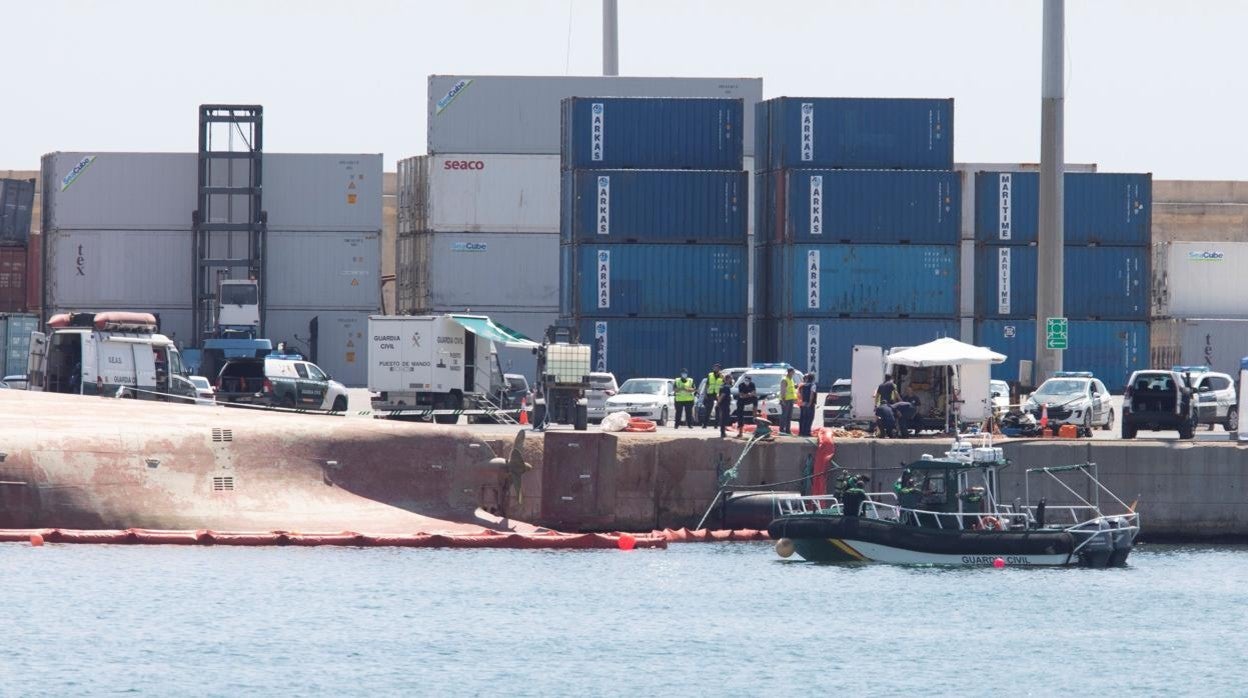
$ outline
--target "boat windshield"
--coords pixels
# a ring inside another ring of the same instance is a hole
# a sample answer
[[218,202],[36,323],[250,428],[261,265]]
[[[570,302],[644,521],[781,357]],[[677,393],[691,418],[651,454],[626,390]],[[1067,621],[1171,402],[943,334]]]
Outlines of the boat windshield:
[[629,379],[619,388],[619,394],[637,394],[660,395],[666,394],[666,381],[661,379]]
[[1087,379],[1053,379],[1045,382],[1036,392],[1033,397],[1040,399],[1050,399],[1082,395],[1087,393],[1088,383]]

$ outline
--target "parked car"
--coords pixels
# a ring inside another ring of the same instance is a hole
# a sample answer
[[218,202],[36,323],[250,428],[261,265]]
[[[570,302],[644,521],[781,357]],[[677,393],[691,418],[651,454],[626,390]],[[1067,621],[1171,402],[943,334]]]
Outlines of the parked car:
[[[735,406],[737,391],[741,381],[746,375],[750,376],[755,386],[758,402],[766,405],[765,417],[774,423],[778,421],[780,413],[780,381],[785,376],[788,364],[759,364],[757,368],[752,368],[742,374],[734,384],[732,391]],[[800,410],[795,403],[791,411],[791,417],[795,424],[800,417]],[[744,413],[747,419],[753,418],[755,408],[748,406]],[[795,382],[800,383],[800,375],[796,371],[794,375]]]
[[532,407],[532,392],[526,377],[522,374],[508,373],[504,375],[504,386],[501,406],[505,409],[515,409],[520,407],[524,401],[528,406]]
[[835,380],[830,388],[825,394],[824,400],[823,423],[825,427],[841,426],[853,423],[852,412],[852,404],[851,379],[842,378]]
[[659,426],[665,426],[669,417],[675,413],[674,397],[675,393],[674,379],[656,378],[633,378],[625,381],[619,388],[618,392],[606,400],[605,410],[607,415],[619,412],[625,412],[634,417],[641,417],[653,420]]
[[608,372],[595,372],[590,374],[589,379],[590,389],[586,391],[588,422],[596,424],[600,423],[607,414],[606,407],[608,398],[616,394],[619,389],[615,376]]
[[1115,417],[1110,394],[1101,381],[1088,372],[1057,372],[1053,377],[1045,381],[1023,404],[1023,410],[1039,419],[1047,406],[1049,425],[1071,424],[1088,428],[1099,427],[1106,431],[1113,428]]
[[318,366],[295,355],[270,356],[259,359],[231,359],[222,366],[216,382],[216,395],[219,402],[256,404],[291,408],[344,411],[349,407],[345,385],[334,380]]
[[1001,380],[991,380],[989,391],[994,414],[1000,416],[1009,411],[1011,402],[1011,392],[1008,382]]
[[24,374],[14,374],[12,375],[4,376],[0,383],[0,389],[8,389],[25,390],[27,387],[27,376]]
[[199,405],[212,405],[216,404],[215,389],[206,377],[200,376],[189,376],[188,378],[194,386],[196,390],[196,396],[194,404]]
[[1216,425],[1220,425],[1228,432],[1238,432],[1238,392],[1233,379],[1227,374],[1210,371],[1207,366],[1177,366],[1173,369],[1187,376],[1195,397],[1198,424],[1208,424],[1211,430]]
[[1122,439],[1133,439],[1140,429],[1163,430],[1177,430],[1181,439],[1193,439],[1197,415],[1196,403],[1186,375],[1177,371],[1153,369],[1133,372],[1129,378],[1123,398]]

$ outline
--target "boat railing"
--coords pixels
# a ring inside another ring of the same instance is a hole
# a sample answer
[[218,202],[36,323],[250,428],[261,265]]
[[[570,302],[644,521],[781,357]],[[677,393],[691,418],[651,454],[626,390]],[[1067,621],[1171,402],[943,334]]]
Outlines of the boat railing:
[[[1105,515],[1100,508],[1090,505],[1058,505],[1046,504],[1044,508],[1045,524],[1071,526],[1097,520]],[[1032,505],[1023,508],[1030,514],[1035,521],[1038,516],[1038,506]],[[1136,516],[1132,513],[1122,516]]]
[[865,518],[916,524],[939,529],[960,530],[984,530],[1016,528],[1026,528],[1031,517],[1025,512],[1016,512],[1007,507],[1000,507],[996,511],[976,512],[942,512],[924,509],[903,508],[896,504],[868,499],[861,503],[858,515]]
[[777,508],[779,515],[784,516],[807,514],[841,514],[841,503],[834,495],[815,495],[808,496],[784,498],[777,501]]

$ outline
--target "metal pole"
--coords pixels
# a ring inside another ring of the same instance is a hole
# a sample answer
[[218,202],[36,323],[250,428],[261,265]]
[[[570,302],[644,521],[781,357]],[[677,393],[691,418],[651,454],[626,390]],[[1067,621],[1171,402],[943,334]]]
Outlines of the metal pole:
[[1036,343],[1035,384],[1039,384],[1063,368],[1062,350],[1046,349],[1046,318],[1064,317],[1064,221],[1063,217],[1064,135],[1064,0],[1043,0],[1042,104],[1041,164],[1039,195],[1040,211],[1038,237],[1036,295]]
[[603,76],[618,76],[619,72],[618,49],[618,11],[617,0],[603,0]]

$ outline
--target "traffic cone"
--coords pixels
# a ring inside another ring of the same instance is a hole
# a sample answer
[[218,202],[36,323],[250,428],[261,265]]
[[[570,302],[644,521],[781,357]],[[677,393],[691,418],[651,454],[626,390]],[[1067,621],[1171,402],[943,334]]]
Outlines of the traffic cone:
[[1042,407],[1040,421],[1040,425],[1042,430],[1047,429],[1049,420],[1047,410],[1047,403],[1041,405]]
[[522,398],[518,423],[523,426],[529,425],[529,420],[527,414],[526,406],[527,398]]

